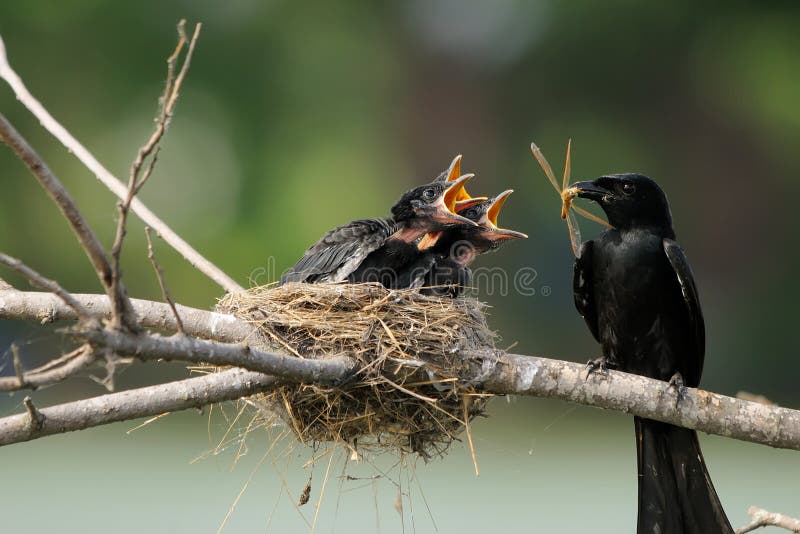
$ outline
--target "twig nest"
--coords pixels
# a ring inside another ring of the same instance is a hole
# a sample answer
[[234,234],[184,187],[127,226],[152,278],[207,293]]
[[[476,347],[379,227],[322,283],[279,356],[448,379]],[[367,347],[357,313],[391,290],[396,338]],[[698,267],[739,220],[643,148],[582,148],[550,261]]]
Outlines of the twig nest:
[[271,392],[248,399],[270,419],[280,418],[305,444],[333,441],[355,448],[377,451],[391,449],[417,453],[426,459],[435,454],[441,455],[472,418],[483,413],[488,397],[456,382],[468,365],[461,355],[464,350],[494,348],[495,334],[487,327],[483,304],[472,298],[444,298],[421,295],[413,290],[388,290],[377,284],[294,284],[279,286],[260,286],[243,293],[225,296],[218,304],[218,311],[232,314],[255,325],[258,338],[248,340],[251,345],[297,357],[322,359],[343,355],[356,358],[360,368],[352,383],[339,388],[308,384],[283,386]]

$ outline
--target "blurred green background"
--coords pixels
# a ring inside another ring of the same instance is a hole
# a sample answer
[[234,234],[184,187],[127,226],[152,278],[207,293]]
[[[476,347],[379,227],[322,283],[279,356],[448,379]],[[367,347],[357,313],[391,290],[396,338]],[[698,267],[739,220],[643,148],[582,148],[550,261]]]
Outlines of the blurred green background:
[[[204,22],[200,42],[155,174],[141,196],[172,227],[242,284],[270,282],[326,230],[354,218],[384,215],[400,192],[439,173],[456,153],[464,153],[463,170],[478,173],[470,190],[490,194],[515,188],[502,223],[532,236],[480,259],[480,265],[535,269],[534,295],[487,293],[493,325],[515,352],[585,361],[599,352],[571,302],[571,253],[555,196],[527,148],[534,139],[560,172],[566,139],[573,138],[573,177],[589,178],[608,172],[640,171],[657,179],[669,195],[679,240],[692,261],[707,318],[708,346],[703,386],[722,393],[757,392],[788,406],[800,406],[795,306],[800,296],[796,212],[800,164],[800,5],[794,2],[469,1],[443,0],[344,3],[267,1],[87,2],[2,2],[0,28],[12,63],[42,103],[116,175],[125,177],[136,150],[149,134],[178,18]],[[419,484],[407,482],[410,470],[371,482],[331,479],[321,503],[317,532],[478,532],[488,530],[558,532],[632,532],[635,524],[635,456],[631,418],[537,399],[496,399],[489,418],[474,423],[481,477],[475,478],[468,452],[458,443],[446,458],[416,467]],[[232,469],[236,445],[193,464],[189,461],[212,449],[228,426],[223,417],[174,414],[127,435],[135,422],[0,449],[0,520],[6,532],[141,532],[215,532],[268,446],[267,433],[250,435],[247,455]],[[17,256],[76,292],[100,290],[85,257],[53,205],[9,150],[0,151],[0,251]],[[750,504],[800,516],[800,455],[703,435],[705,457],[733,524],[744,524]],[[114,198],[26,112],[2,84],[0,109],[46,158],[107,244],[113,239]],[[261,463],[223,532],[301,532],[309,529],[287,497],[278,500],[286,455]],[[13,373],[7,348],[16,340],[29,366],[65,347],[64,339],[35,325],[4,322],[0,324],[0,374]],[[160,243],[157,250],[174,297],[186,304],[209,309],[221,291]],[[142,226],[134,217],[124,255],[125,278],[132,296],[157,299],[161,296],[146,257]],[[135,365],[118,376],[119,389],[187,375],[181,366]],[[103,392],[101,386],[84,376],[32,395],[39,405]],[[294,496],[301,492],[310,470],[301,468],[311,451],[295,451],[285,482]],[[302,510],[312,520],[327,464],[316,464],[311,502]],[[0,398],[0,416],[20,412],[22,395]],[[394,509],[398,481],[406,496],[402,515]],[[377,466],[389,470],[396,460],[382,457]],[[332,471],[338,478],[343,460],[337,456]],[[585,238],[600,230],[586,222]]]

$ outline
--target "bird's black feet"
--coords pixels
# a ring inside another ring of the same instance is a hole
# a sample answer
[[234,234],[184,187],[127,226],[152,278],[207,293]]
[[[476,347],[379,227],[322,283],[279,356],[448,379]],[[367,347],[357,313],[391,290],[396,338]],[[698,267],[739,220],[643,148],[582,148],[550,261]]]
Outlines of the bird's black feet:
[[676,372],[669,380],[667,390],[675,390],[675,408],[677,408],[681,400],[684,400],[686,397],[686,389],[685,385],[684,380],[680,372]]
[[586,365],[586,379],[594,373],[598,373],[604,376],[608,376],[608,370],[612,370],[616,368],[616,363],[605,357],[601,357],[596,359],[588,361]]

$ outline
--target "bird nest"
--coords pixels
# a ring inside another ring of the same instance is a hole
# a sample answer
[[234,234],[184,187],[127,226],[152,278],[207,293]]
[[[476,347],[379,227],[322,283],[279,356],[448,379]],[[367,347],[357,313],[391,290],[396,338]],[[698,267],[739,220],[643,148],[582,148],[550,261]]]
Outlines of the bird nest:
[[471,349],[494,348],[495,334],[487,327],[483,304],[472,298],[444,298],[421,295],[413,290],[388,290],[377,284],[292,284],[280,286],[261,286],[240,294],[225,296],[218,304],[218,311],[231,314],[256,326],[255,338],[248,340],[250,345],[296,357],[322,359],[345,355],[355,359],[359,370],[350,382],[337,387],[315,384],[286,385],[248,399],[271,422],[283,422],[303,444],[317,445],[323,442],[339,442],[354,450],[377,452],[390,449],[416,453],[426,459],[442,454],[474,417],[482,415],[489,396],[458,383],[458,378],[470,365],[461,353]]

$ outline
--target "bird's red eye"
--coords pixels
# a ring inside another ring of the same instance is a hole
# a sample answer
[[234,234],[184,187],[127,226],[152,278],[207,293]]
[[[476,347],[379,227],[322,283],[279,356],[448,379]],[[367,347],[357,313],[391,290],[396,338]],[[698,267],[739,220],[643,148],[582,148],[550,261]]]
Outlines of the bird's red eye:
[[623,192],[628,195],[630,195],[634,193],[636,189],[634,184],[630,183],[625,183],[623,186]]

